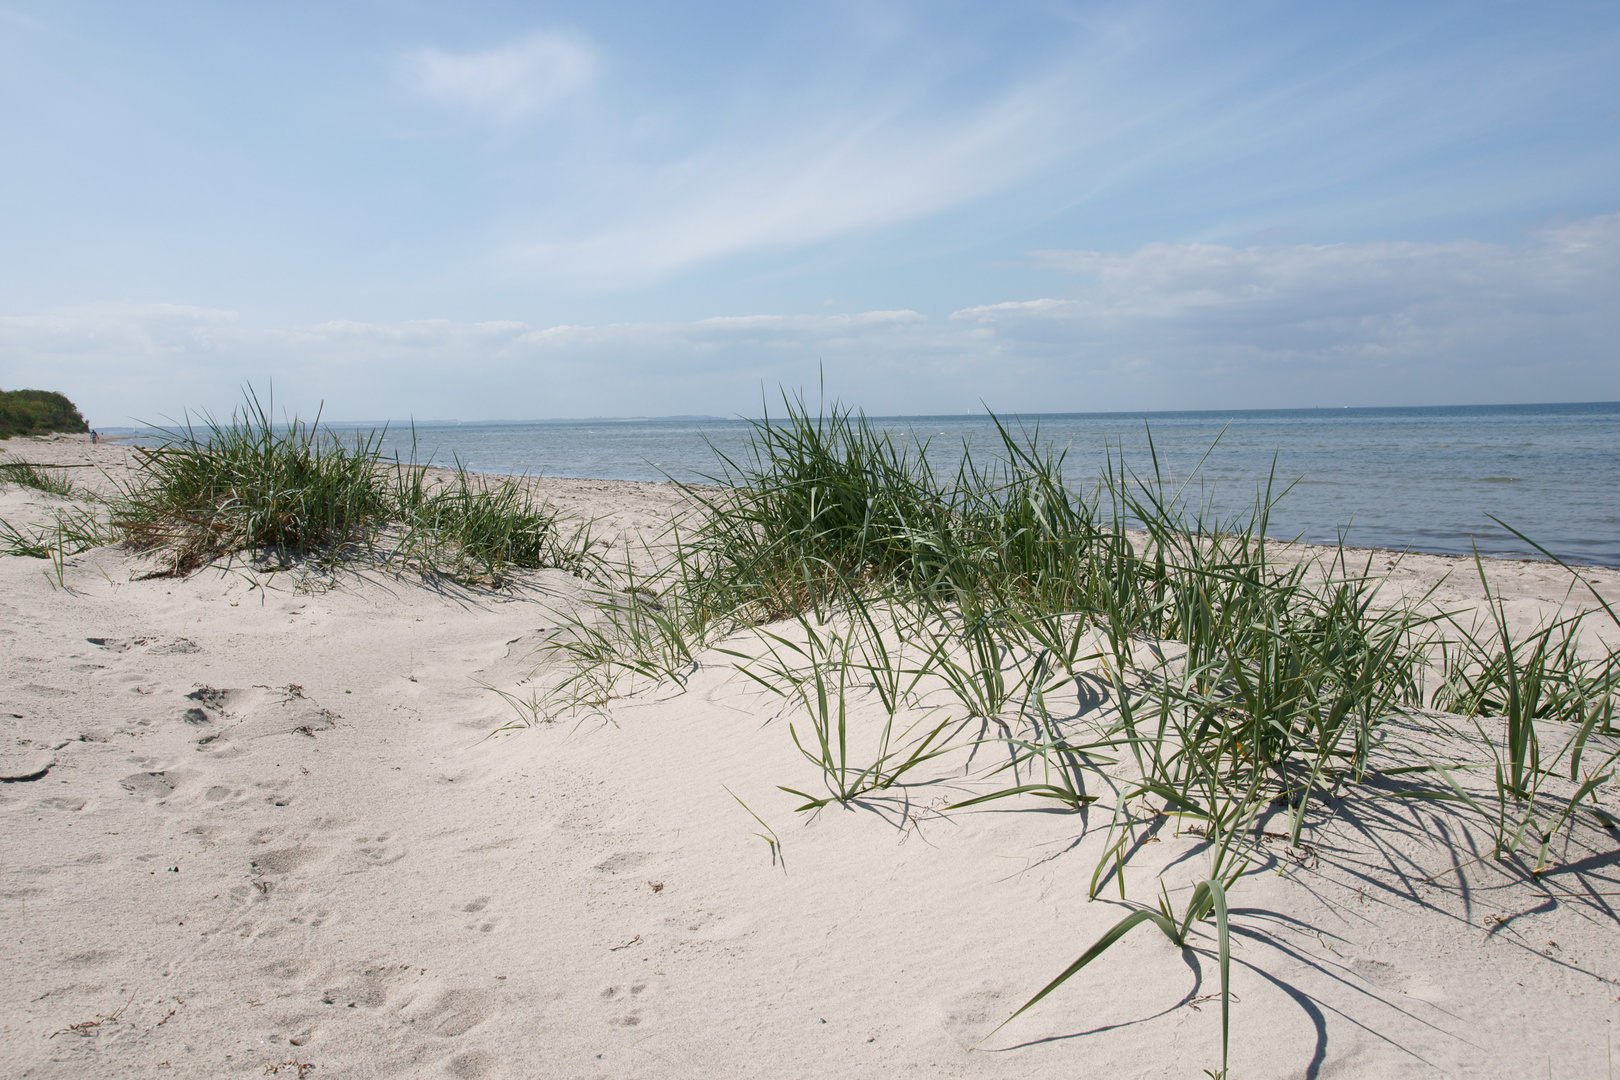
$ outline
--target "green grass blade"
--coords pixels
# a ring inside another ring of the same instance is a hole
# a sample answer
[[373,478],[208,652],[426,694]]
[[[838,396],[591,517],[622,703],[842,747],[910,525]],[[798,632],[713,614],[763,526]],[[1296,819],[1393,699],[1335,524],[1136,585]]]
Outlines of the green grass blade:
[[1171,940],[1176,940],[1176,927],[1159,912],[1143,910],[1134,912],[1122,919],[1052,981],[979,1041],[978,1046],[1043,999],[1103,953],[1134,927],[1144,922],[1154,922]]

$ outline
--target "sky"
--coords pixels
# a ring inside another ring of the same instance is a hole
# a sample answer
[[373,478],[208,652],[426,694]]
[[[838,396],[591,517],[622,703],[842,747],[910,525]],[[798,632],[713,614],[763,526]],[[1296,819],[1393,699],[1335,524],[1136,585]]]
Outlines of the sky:
[[0,0],[0,388],[61,389],[100,427],[230,412],[250,384],[287,412],[359,420],[475,420],[687,414],[758,415],[762,401],[799,387],[881,415],[1505,403],[1620,400],[1620,4],[1606,3],[1113,3],[530,3],[328,0],[267,5]]

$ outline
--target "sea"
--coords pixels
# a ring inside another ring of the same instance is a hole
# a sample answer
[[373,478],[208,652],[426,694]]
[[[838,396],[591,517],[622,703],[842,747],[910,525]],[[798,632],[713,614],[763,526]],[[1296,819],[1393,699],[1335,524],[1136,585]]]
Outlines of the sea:
[[[995,422],[1064,456],[1064,479],[1077,492],[1089,495],[1109,462],[1144,479],[1154,478],[1214,521],[1245,513],[1268,488],[1275,501],[1267,531],[1273,538],[1466,556],[1546,558],[1540,548],[1569,563],[1620,568],[1620,402],[1570,404],[1210,411],[868,417],[870,422],[903,444],[921,447],[940,475],[953,475],[965,447],[979,463],[995,459],[1003,446]],[[757,422],[740,418],[671,418],[361,425],[360,430],[381,429],[384,454],[417,457],[488,473],[651,481],[726,482],[726,462],[747,462]]]

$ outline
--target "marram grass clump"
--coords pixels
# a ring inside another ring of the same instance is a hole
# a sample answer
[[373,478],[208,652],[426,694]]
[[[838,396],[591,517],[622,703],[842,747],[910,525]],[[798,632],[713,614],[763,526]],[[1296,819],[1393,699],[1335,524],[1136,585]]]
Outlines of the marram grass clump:
[[72,497],[76,490],[64,470],[41,466],[24,461],[0,461],[0,484],[12,484],[63,497]]
[[[1005,786],[946,807],[946,813],[982,804],[1075,810],[1078,832],[1102,831],[1102,852],[1086,890],[1091,899],[1114,887],[1127,903],[1126,872],[1146,836],[1167,825],[1202,839],[1207,866],[1189,881],[1158,879],[1158,893],[1085,949],[1063,942],[1053,978],[1009,1018],[1036,1007],[1138,925],[1151,922],[1181,949],[1205,948],[1207,925],[1222,984],[1220,1076],[1226,1075],[1232,1020],[1229,894],[1267,861],[1262,844],[1323,827],[1348,799],[1417,799],[1474,817],[1495,841],[1483,857],[1532,879],[1554,867],[1577,822],[1609,830],[1620,744],[1614,720],[1620,653],[1580,651],[1580,619],[1567,619],[1515,641],[1497,599],[1487,600],[1492,633],[1471,630],[1427,596],[1398,599],[1383,593],[1384,578],[1340,549],[1283,556],[1266,534],[1277,495],[1268,484],[1248,513],[1215,521],[1163,475],[1157,460],[1140,476],[1115,458],[1085,496],[1065,482],[1062,455],[1003,425],[999,458],[977,463],[966,450],[953,476],[934,472],[924,444],[903,445],[849,409],[814,415],[794,398],[784,419],[757,421],[748,454],[719,460],[719,488],[694,493],[693,514],[666,536],[664,569],[602,592],[595,617],[582,613],[544,648],[562,665],[552,692],[517,704],[535,718],[597,711],[647,681],[683,686],[706,650],[787,703],[789,732],[824,792],[795,777],[781,783],[806,812],[916,799],[946,777],[930,764],[954,750],[995,764],[974,774]],[[1615,611],[1576,573],[1611,619]]]
[[138,474],[114,503],[113,524],[134,549],[160,552],[177,574],[185,574],[221,556],[244,550],[270,550],[338,558],[349,546],[371,540],[387,518],[388,496],[382,479],[378,436],[359,436],[346,445],[336,435],[295,419],[278,430],[265,406],[250,391],[246,405],[223,424],[206,417],[200,427],[190,423],[166,433],[157,447],[139,450]]
[[513,569],[558,568],[588,579],[598,573],[600,560],[591,550],[590,525],[581,523],[565,532],[558,514],[540,503],[521,477],[490,477],[471,473],[458,463],[444,483],[431,484],[426,466],[394,463],[389,491],[390,519],[401,532],[393,550],[396,556],[427,571],[442,573],[458,580],[499,585]]
[[540,504],[521,478],[485,478],[457,466],[445,481],[426,465],[381,457],[382,432],[357,433],[346,439],[314,422],[273,423],[271,409],[249,389],[246,402],[224,422],[209,417],[164,431],[155,447],[137,449],[137,474],[110,500],[109,535],[162,561],[161,573],[184,575],[223,557],[245,552],[281,563],[299,559],[331,567],[360,558],[374,558],[471,584],[502,585],[514,570],[556,567],[588,576],[597,564],[587,526],[564,531],[556,514]]

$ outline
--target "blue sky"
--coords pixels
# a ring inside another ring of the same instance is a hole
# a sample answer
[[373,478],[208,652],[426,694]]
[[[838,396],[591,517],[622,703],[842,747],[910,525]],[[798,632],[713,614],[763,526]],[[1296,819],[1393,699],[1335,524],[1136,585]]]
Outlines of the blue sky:
[[348,418],[477,419],[756,411],[762,387],[817,385],[874,413],[1275,407],[1620,399],[1620,8],[1611,3],[1323,4],[860,3],[807,5],[325,2],[270,4],[0,2],[0,385],[64,389],[102,426],[231,407],[245,382],[273,386],[280,406]]

